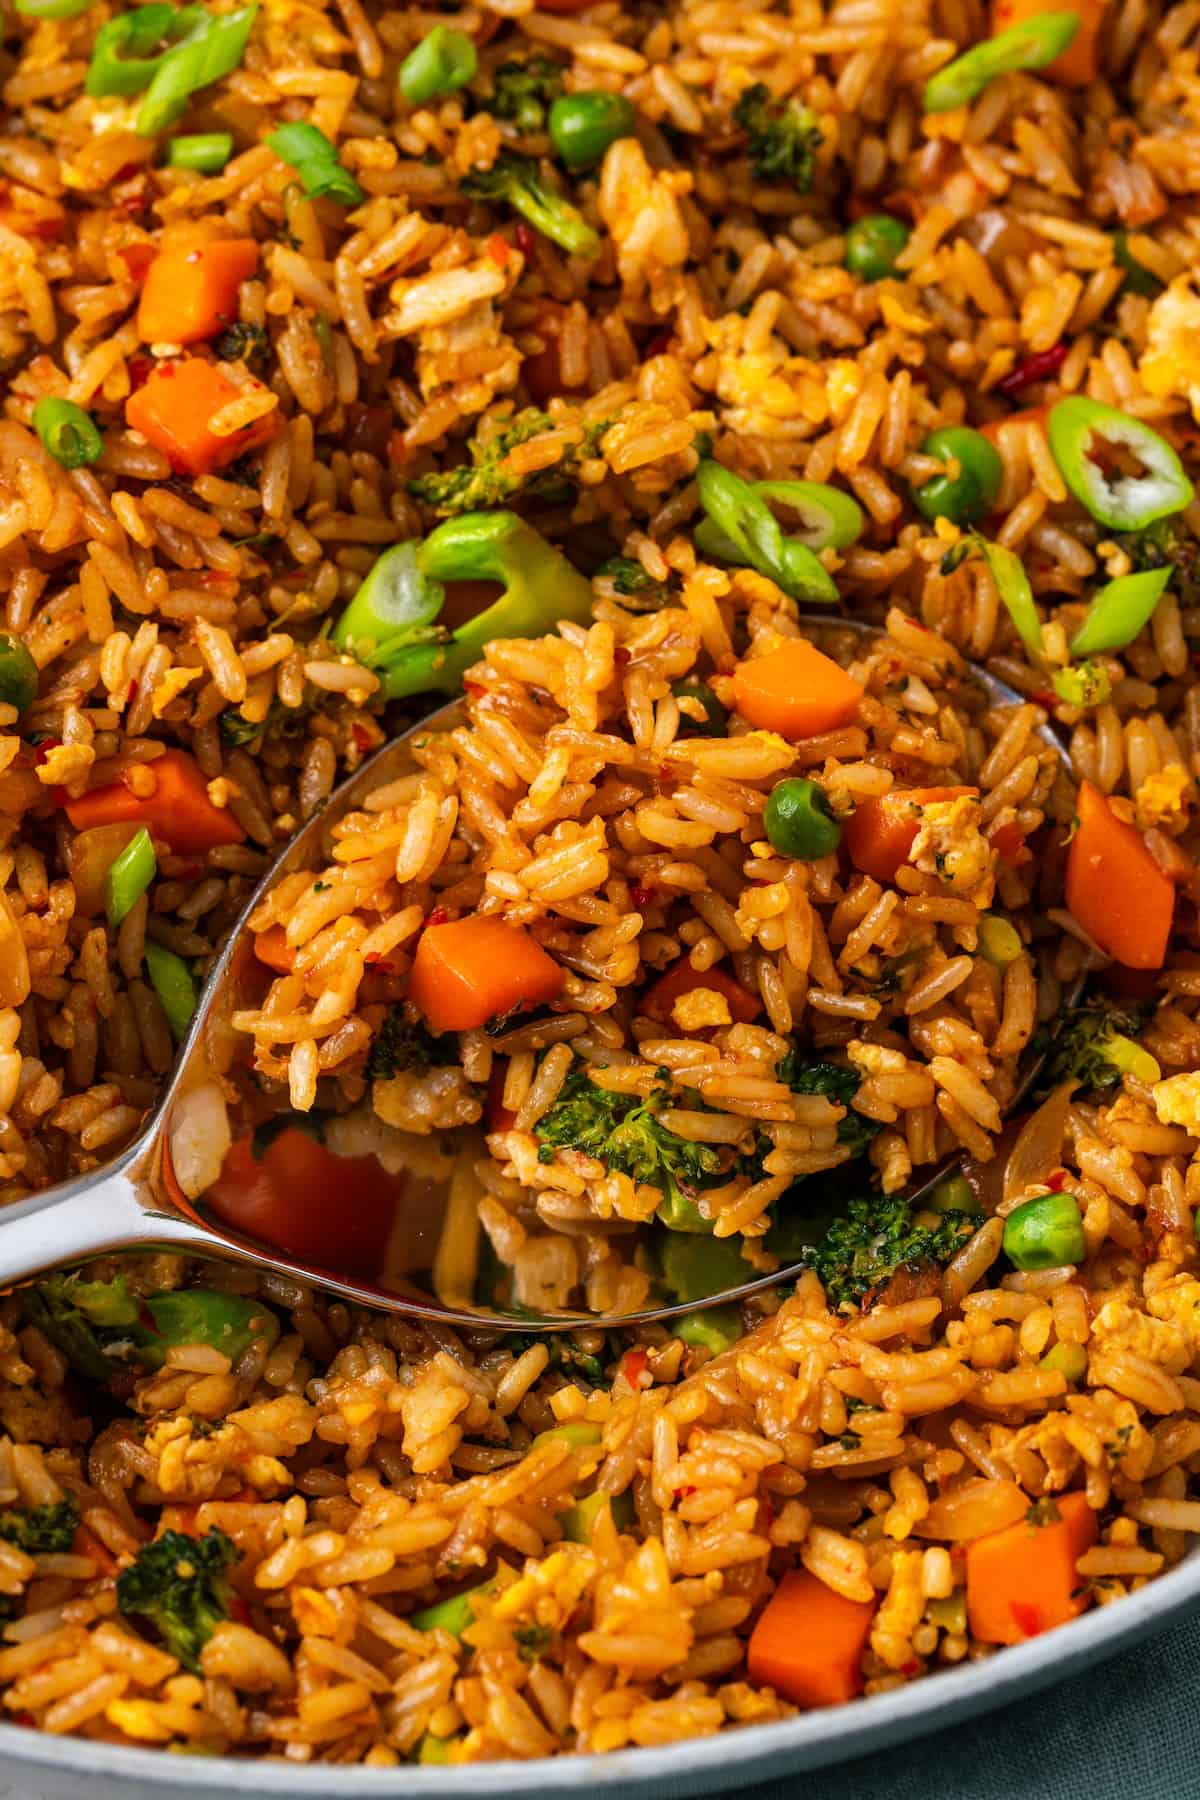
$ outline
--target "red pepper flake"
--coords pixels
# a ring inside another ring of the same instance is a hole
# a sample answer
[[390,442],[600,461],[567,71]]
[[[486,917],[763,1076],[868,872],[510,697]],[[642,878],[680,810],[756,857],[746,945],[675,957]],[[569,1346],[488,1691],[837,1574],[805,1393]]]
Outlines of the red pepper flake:
[[1049,1191],[1056,1193],[1061,1193],[1067,1184],[1068,1176],[1066,1170],[1058,1170],[1046,1180],[1046,1185]]
[[630,887],[630,902],[638,910],[655,902],[658,896],[658,890],[652,886],[638,884]]
[[1065,343],[1060,343],[1046,351],[1034,354],[1024,359],[996,384],[996,390],[1007,395],[1017,394],[1032,383],[1046,379],[1057,373],[1067,358],[1067,347]]
[[445,924],[449,917],[447,909],[441,906],[437,906],[431,910],[424,922],[424,927],[429,928]]
[[648,1363],[648,1352],[641,1348],[634,1348],[626,1352],[622,1360],[622,1370],[628,1383],[632,1387],[638,1386],[642,1375],[646,1370]]
[[487,242],[487,252],[491,259],[501,268],[506,267],[512,255],[512,248],[506,239],[498,232],[493,232]]
[[47,760],[51,751],[62,746],[62,740],[55,737],[48,737],[41,742],[34,748],[34,761],[37,766],[43,765]]
[[381,954],[372,952],[365,955],[363,960],[366,967],[376,970],[384,974],[397,974],[396,966]]
[[372,738],[365,726],[356,722],[351,729],[351,736],[356,747],[361,752],[365,752],[371,748]]
[[463,685],[464,690],[469,696],[476,697],[485,695],[488,691],[486,685],[475,681],[468,680],[464,680]]
[[626,647],[618,646],[614,651],[614,661],[618,667],[627,665],[631,659],[631,653]]
[[533,228],[524,220],[516,222],[514,233],[517,246],[526,257],[530,257],[535,253],[537,246],[537,236]]
[[908,1677],[914,1677],[920,1672],[921,1666],[919,1661],[915,1659],[911,1659],[902,1666],[901,1673]]
[[1039,1635],[1042,1629],[1042,1616],[1040,1608],[1031,1603],[1019,1601],[1009,1601],[1010,1611],[1017,1626],[1027,1638]]

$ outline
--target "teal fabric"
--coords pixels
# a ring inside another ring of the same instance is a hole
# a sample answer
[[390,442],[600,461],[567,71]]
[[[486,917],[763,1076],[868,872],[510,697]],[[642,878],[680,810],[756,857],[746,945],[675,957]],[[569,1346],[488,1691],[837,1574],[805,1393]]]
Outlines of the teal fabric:
[[980,1719],[867,1758],[745,1790],[742,1800],[1200,1800],[1200,1618],[1180,1624],[1083,1674]]

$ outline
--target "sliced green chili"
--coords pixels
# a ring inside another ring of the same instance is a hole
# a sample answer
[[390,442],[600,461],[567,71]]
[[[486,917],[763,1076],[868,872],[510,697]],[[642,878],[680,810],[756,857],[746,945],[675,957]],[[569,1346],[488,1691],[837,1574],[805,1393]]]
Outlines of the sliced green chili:
[[144,948],[145,961],[151,983],[163,1007],[171,1033],[177,1043],[185,1036],[196,1009],[197,993],[192,975],[183,959],[163,946],[148,940]]
[[15,8],[18,15],[42,21],[60,21],[80,16],[94,4],[96,0],[14,0]]
[[[1051,452],[1068,489],[1096,521],[1117,530],[1138,530],[1189,505],[1195,492],[1174,449],[1164,438],[1141,421],[1090,398],[1076,395],[1058,402],[1048,414],[1047,431]],[[1108,473],[1093,454],[1103,446],[1118,447],[1132,453],[1143,465],[1143,473],[1129,476],[1114,468]]]
[[305,122],[293,122],[281,126],[267,137],[266,142],[284,162],[294,168],[307,196],[313,199],[325,197],[347,206],[358,206],[366,198],[364,191],[340,161],[336,147],[319,129]]
[[439,23],[411,50],[400,67],[398,83],[404,97],[411,105],[421,105],[431,99],[452,93],[463,87],[476,74],[477,54],[473,40],[462,32]]
[[791,597],[820,604],[835,604],[839,597],[835,582],[810,548],[796,538],[785,538],[779,523],[756,488],[714,460],[702,459],[696,477],[702,506],[719,539],[728,541],[733,553],[706,548],[715,540],[705,534],[703,524],[697,529],[696,544],[706,554],[723,555],[723,559],[747,564],[774,581]]
[[988,565],[999,595],[1009,614],[1025,647],[1035,660],[1040,660],[1043,652],[1040,622],[1027,574],[1019,558],[1010,550],[976,534],[974,538]]
[[1082,624],[1069,645],[1071,655],[1087,657],[1100,652],[1124,649],[1133,642],[1150,619],[1171,578],[1173,570],[1167,567],[1128,574],[1115,579],[1094,593]]
[[37,402],[33,409],[32,420],[36,433],[46,450],[65,469],[74,470],[93,463],[102,455],[104,446],[101,434],[90,415],[75,403],[62,398],[46,397]]
[[136,120],[136,132],[142,136],[153,136],[171,126],[182,114],[191,95],[225,77],[241,63],[258,10],[256,2],[225,15],[213,16],[202,8],[186,10],[201,12],[204,22],[164,55],[150,82]]
[[151,883],[157,870],[156,856],[149,831],[143,826],[108,868],[105,878],[106,914],[113,927],[119,925]]
[[1083,708],[1095,707],[1106,703],[1111,696],[1112,688],[1110,677],[1103,665],[1089,660],[1054,671],[1052,683],[1056,696],[1065,704]]
[[166,158],[167,166],[209,174],[220,173],[232,155],[234,144],[233,134],[228,131],[176,137],[168,143]]
[[101,26],[95,38],[84,91],[91,97],[126,96],[145,91],[173,46],[203,28],[208,15],[202,6],[194,5],[178,8],[157,2],[120,13]]
[[15,707],[18,713],[24,712],[38,695],[38,669],[31,654],[21,641],[7,632],[0,632],[0,702]]
[[972,47],[935,74],[924,87],[923,104],[926,114],[953,110],[974,101],[997,77],[1012,72],[1037,70],[1047,66],[1068,48],[1079,30],[1080,18],[1076,12],[1042,12]]

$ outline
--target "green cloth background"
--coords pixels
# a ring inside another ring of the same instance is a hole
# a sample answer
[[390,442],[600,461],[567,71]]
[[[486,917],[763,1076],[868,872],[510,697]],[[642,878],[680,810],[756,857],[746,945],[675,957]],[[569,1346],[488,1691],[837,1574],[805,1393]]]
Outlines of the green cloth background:
[[766,1783],[744,1792],[742,1800],[1200,1800],[1200,1612],[1197,1616],[1057,1685],[983,1717],[868,1758]]

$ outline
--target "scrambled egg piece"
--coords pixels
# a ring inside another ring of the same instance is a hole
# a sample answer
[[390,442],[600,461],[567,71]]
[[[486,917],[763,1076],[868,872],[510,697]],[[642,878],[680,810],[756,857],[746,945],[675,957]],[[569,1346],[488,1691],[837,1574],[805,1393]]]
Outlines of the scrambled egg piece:
[[732,1017],[727,1000],[720,992],[710,988],[700,987],[678,997],[671,1007],[672,1019],[685,1032],[732,1024]]
[[1135,796],[1135,804],[1137,825],[1144,830],[1157,825],[1183,824],[1189,802],[1194,792],[1192,779],[1183,764],[1172,762],[1160,771],[1147,776],[1140,785]]
[[963,891],[974,890],[985,882],[990,890],[992,878],[992,850],[978,828],[978,799],[963,795],[951,800],[931,802],[920,809],[920,825],[909,856],[912,865],[922,871],[935,876],[948,886]]
[[1147,348],[1139,364],[1139,376],[1148,392],[1160,399],[1176,395],[1189,399],[1194,418],[1200,421],[1200,299],[1190,273],[1178,276],[1151,306],[1147,319]]
[[1200,1353],[1200,1280],[1180,1272],[1149,1296],[1146,1303],[1148,1310],[1156,1320],[1170,1321],[1186,1339],[1189,1349],[1189,1362],[1194,1362]]
[[1158,1118],[1161,1124],[1179,1124],[1194,1136],[1200,1137],[1200,1072],[1186,1072],[1159,1081],[1153,1088],[1153,1098]]
[[1182,1373],[1193,1360],[1194,1347],[1187,1323],[1168,1317],[1151,1317],[1120,1296],[1104,1302],[1093,1323],[1092,1336],[1094,1340],[1148,1359],[1174,1376]]

